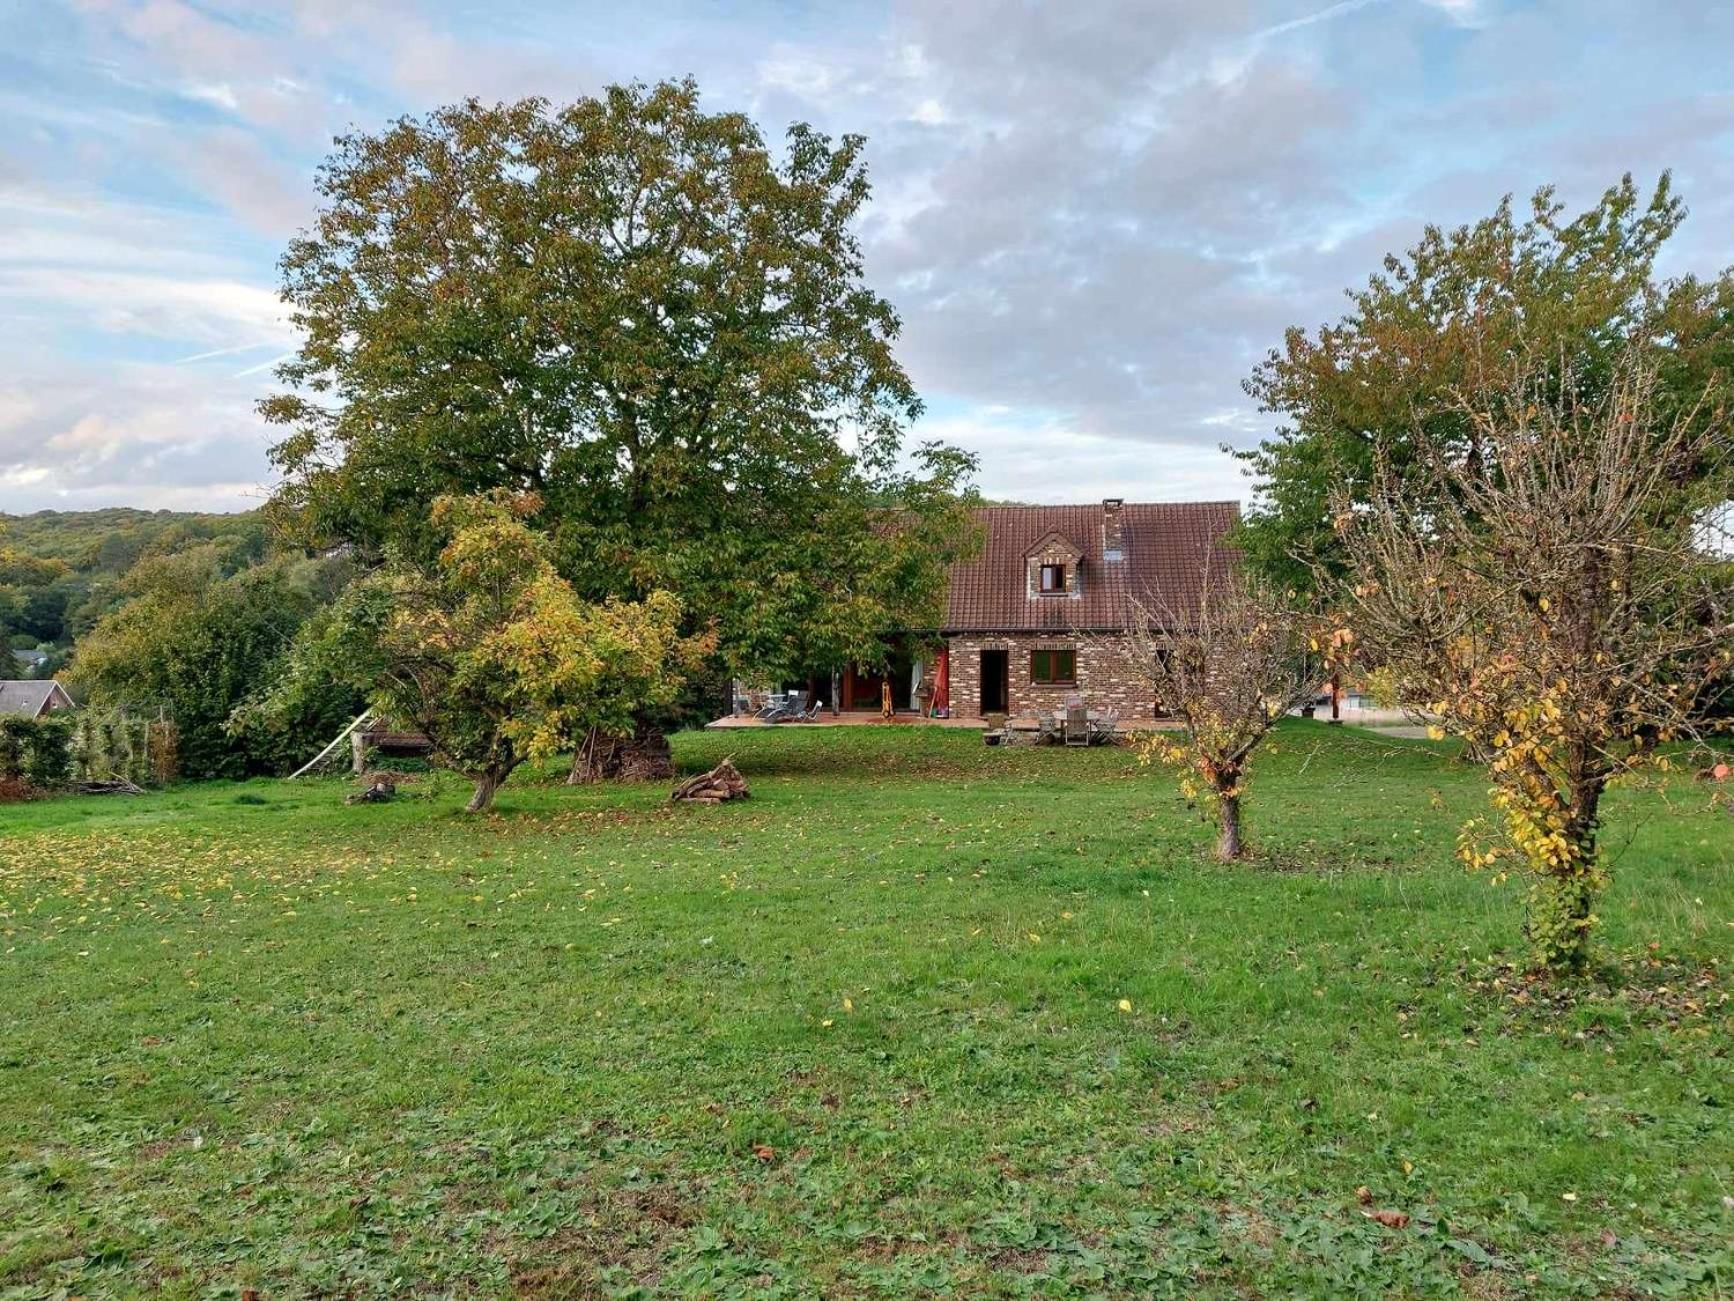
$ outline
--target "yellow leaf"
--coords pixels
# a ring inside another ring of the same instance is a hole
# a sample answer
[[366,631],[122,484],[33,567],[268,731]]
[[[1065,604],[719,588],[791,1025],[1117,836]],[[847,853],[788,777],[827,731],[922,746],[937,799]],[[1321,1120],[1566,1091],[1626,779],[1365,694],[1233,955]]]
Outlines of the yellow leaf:
[[846,997],[842,1001],[842,1007],[845,1012],[853,1012],[853,1005],[852,1000]]
[[1123,998],[1118,1001],[1118,1008],[1121,1013],[1129,1013],[1133,1010],[1131,1000]]

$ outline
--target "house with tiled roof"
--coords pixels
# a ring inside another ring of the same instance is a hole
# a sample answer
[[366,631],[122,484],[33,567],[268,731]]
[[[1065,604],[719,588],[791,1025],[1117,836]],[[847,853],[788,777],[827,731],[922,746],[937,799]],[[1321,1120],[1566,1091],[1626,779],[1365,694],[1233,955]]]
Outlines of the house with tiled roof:
[[1234,502],[1130,503],[1114,498],[1089,504],[992,506],[976,512],[984,541],[978,553],[952,567],[939,660],[929,665],[894,656],[888,676],[854,667],[843,671],[833,699],[845,710],[878,710],[888,682],[896,709],[908,710],[926,703],[956,718],[1051,716],[1076,697],[1091,711],[1114,712],[1127,721],[1161,716],[1159,703],[1120,646],[1136,604],[1157,612],[1195,608],[1208,572],[1230,563],[1224,537],[1238,520]]
[[0,716],[20,716],[33,720],[39,719],[52,712],[73,707],[74,703],[61,684],[53,680],[0,680]]
[[986,536],[980,553],[952,569],[945,628],[949,712],[958,717],[1050,715],[1078,696],[1090,710],[1115,711],[1124,719],[1153,718],[1160,712],[1154,694],[1117,645],[1136,603],[1156,611],[1181,610],[1197,605],[1208,570],[1228,564],[1223,538],[1238,520],[1234,502],[1132,503],[1113,498],[1087,505],[990,507],[978,513]]

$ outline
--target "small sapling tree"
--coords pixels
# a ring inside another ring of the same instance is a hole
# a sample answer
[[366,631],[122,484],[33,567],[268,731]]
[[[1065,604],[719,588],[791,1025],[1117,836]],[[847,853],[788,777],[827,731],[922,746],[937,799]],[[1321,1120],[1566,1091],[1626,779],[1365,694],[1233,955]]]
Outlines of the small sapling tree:
[[1141,743],[1140,758],[1174,770],[1187,797],[1213,811],[1219,830],[1217,856],[1224,861],[1238,861],[1246,852],[1241,810],[1254,753],[1278,719],[1317,691],[1322,674],[1319,658],[1311,652],[1307,628],[1268,587],[1230,562],[1215,560],[1208,565],[1197,602],[1153,608],[1134,602],[1129,632],[1121,651],[1152,686],[1158,700],[1183,726],[1183,731],[1154,731]]
[[1388,666],[1401,696],[1486,755],[1503,833],[1489,838],[1479,823],[1466,828],[1459,852],[1473,869],[1514,861],[1532,876],[1526,932],[1540,965],[1574,970],[1584,966],[1608,869],[1596,841],[1609,784],[1648,766],[1667,765],[1665,743],[1693,734],[1699,698],[1731,661],[1730,565],[1693,540],[1714,475],[1704,473],[1728,434],[1720,412],[1659,402],[1656,363],[1634,347],[1593,377],[1560,358],[1517,354],[1503,364],[1503,381],[1466,389],[1456,408],[1472,441],[1435,439],[1425,423],[1413,432],[1416,461],[1405,473],[1381,472],[1367,504],[1339,502],[1338,527],[1355,578],[1348,621],[1368,662]]

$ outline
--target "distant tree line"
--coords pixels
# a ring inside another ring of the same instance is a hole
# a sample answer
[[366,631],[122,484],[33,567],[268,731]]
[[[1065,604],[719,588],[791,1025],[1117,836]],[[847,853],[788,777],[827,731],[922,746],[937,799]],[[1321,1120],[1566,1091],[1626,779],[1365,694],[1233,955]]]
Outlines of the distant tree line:
[[253,559],[265,553],[268,527],[260,514],[225,515],[112,508],[77,512],[43,511],[25,515],[0,515],[0,641],[6,650],[43,651],[48,658],[28,670],[20,659],[0,665],[0,677],[51,677],[65,664],[73,643],[128,596],[122,579],[145,556],[169,554],[194,543],[221,538],[235,540]]

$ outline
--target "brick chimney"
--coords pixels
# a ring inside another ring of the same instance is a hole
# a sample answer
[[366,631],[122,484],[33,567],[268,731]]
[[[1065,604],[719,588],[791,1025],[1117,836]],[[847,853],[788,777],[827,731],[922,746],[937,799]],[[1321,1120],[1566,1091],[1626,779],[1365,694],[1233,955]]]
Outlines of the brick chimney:
[[1103,502],[1103,557],[1106,562],[1122,561],[1124,557],[1123,530],[1123,514],[1124,500],[1120,498],[1106,498]]

